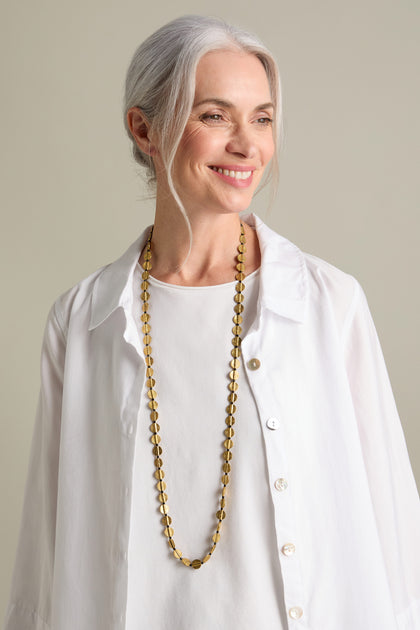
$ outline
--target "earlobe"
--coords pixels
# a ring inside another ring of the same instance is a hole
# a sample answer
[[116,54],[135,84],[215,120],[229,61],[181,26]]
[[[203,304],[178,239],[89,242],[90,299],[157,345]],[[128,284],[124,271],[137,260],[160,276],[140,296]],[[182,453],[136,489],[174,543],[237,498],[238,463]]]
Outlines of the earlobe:
[[138,107],[132,107],[127,112],[127,124],[136,143],[142,152],[151,156],[155,153],[155,150],[151,143],[149,136],[150,124],[143,111]]

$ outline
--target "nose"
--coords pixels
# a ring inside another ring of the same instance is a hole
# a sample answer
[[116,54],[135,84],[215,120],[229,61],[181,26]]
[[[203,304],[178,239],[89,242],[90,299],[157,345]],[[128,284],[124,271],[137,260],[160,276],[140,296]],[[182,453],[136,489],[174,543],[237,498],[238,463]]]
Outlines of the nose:
[[246,126],[241,124],[236,126],[232,131],[226,146],[226,150],[230,153],[237,155],[244,158],[253,158],[256,153],[256,147],[252,132],[253,131]]

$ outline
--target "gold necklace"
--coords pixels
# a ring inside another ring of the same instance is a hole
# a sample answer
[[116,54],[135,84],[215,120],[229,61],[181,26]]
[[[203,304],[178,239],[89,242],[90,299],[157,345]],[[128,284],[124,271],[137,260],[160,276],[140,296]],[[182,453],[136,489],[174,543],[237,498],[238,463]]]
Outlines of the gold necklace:
[[152,267],[151,262],[152,256],[151,245],[153,226],[148,238],[144,257],[141,289],[142,311],[141,316],[145,359],[150,416],[154,461],[156,470],[154,475],[157,480],[158,497],[160,504],[159,510],[162,515],[161,522],[164,527],[164,532],[175,558],[181,561],[185,566],[197,569],[210,559],[220,539],[220,531],[222,523],[226,516],[225,512],[227,487],[231,470],[232,451],[234,431],[233,426],[235,422],[234,414],[236,410],[235,403],[237,399],[238,381],[241,351],[241,324],[243,320],[242,313],[244,309],[243,302],[243,296],[245,273],[245,259],[246,245],[244,228],[241,222],[241,232],[239,240],[235,278],[237,282],[235,286],[233,326],[232,330],[233,334],[229,376],[227,413],[224,446],[222,472],[221,482],[223,486],[221,494],[220,507],[216,513],[217,527],[212,539],[213,543],[207,554],[201,559],[190,560],[182,555],[181,551],[177,548],[173,537],[174,532],[167,502],[168,497],[165,491],[167,487],[164,478],[161,441],[159,430],[156,394],[152,367],[153,363],[151,343],[151,330],[149,308],[149,278]]

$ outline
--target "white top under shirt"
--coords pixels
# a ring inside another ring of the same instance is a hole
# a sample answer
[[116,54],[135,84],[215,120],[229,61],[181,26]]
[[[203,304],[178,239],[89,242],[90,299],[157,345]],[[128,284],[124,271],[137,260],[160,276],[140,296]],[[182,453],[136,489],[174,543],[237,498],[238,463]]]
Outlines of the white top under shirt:
[[[149,425],[150,421],[145,385],[136,438],[128,560],[127,630],[230,630],[235,627],[244,630],[284,630],[288,627],[284,605],[282,581],[275,532],[272,500],[270,496],[264,447],[257,410],[245,373],[241,366],[238,395],[232,465],[227,497],[226,516],[221,529],[221,539],[209,561],[198,570],[184,566],[171,552],[161,524]],[[189,559],[202,558],[208,551],[217,523],[215,513],[219,508],[221,488],[221,469],[228,389],[235,282],[205,287],[188,287],[172,285],[150,278],[150,306],[152,342],[163,462],[170,514],[177,548]],[[255,318],[259,286],[259,269],[245,279],[243,337]],[[141,268],[137,265],[134,276],[134,314],[142,340],[140,316]]]

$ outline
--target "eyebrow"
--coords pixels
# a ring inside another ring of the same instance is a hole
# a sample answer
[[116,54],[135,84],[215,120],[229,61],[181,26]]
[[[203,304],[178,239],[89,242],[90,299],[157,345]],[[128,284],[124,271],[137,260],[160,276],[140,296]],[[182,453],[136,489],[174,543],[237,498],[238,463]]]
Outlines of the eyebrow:
[[[234,108],[234,104],[228,101],[222,99],[216,98],[206,98],[197,103],[194,104],[193,107],[197,107],[206,104],[214,104],[222,107],[229,108]],[[254,109],[254,111],[271,108],[274,109],[273,103],[269,102],[256,106]]]

